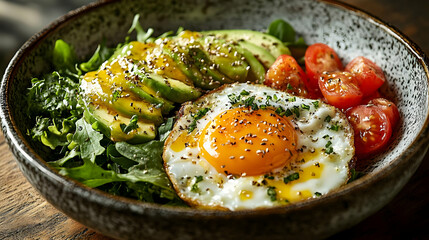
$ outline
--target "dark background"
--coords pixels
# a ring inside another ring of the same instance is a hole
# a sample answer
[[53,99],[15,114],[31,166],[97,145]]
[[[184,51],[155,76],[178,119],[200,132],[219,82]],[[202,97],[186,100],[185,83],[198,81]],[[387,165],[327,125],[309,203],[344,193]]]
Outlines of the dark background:
[[[429,213],[429,155],[426,156],[422,164],[410,181],[392,202],[375,214],[356,226],[332,237],[332,239],[429,239],[429,217],[423,214]],[[90,2],[89,0],[33,0],[0,0],[0,74],[2,76],[7,64],[21,45],[34,34],[38,32],[55,19],[67,12]],[[378,17],[384,21],[396,27],[429,54],[429,0],[343,0],[343,2],[356,6]],[[99,239],[105,239],[89,230],[90,235]]]

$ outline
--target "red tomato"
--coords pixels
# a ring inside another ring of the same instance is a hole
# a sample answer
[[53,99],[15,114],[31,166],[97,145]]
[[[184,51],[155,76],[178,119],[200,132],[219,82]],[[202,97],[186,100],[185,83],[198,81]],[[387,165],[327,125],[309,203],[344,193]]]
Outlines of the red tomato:
[[354,138],[355,142],[355,147],[357,157],[365,157],[372,155],[381,151],[387,145],[392,133],[392,127],[389,119],[385,113],[378,107],[373,105],[360,105],[355,107],[351,108],[346,111],[347,118],[353,127],[355,136]]
[[319,80],[319,86],[322,93],[324,97],[325,97],[329,104],[339,108],[344,109],[358,105],[361,101],[363,96],[358,86],[358,84],[353,74],[346,72],[334,72],[330,73],[326,73],[322,74]]
[[376,98],[369,101],[368,104],[372,104],[380,108],[386,115],[388,117],[393,129],[395,128],[398,122],[400,117],[398,109],[396,105],[392,102],[386,99],[382,98]]
[[375,91],[374,93],[368,96],[364,96],[362,102],[362,104],[366,104],[371,100],[378,98],[383,98],[383,96],[379,91]]
[[297,96],[308,97],[308,92],[305,84],[308,80],[306,74],[293,57],[288,55],[280,55],[273,64],[268,70],[266,74],[264,84],[270,87],[290,93]]
[[345,71],[351,72],[356,74],[356,77],[359,83],[359,85],[364,96],[368,96],[374,93],[386,80],[382,69],[373,62],[365,57],[360,56],[354,59],[346,66]]
[[306,72],[309,79],[309,86],[306,86],[312,91],[317,91],[319,86],[318,85],[318,80],[321,74],[325,72],[339,71],[343,70],[343,66],[338,56],[334,50],[327,45],[321,43],[317,43],[308,47],[306,51],[304,56],[305,60]]

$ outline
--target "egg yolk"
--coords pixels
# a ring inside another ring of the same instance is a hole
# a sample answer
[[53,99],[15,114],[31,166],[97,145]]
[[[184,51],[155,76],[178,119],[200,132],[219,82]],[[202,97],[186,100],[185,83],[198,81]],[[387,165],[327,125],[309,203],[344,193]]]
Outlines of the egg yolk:
[[295,131],[288,118],[280,116],[271,109],[265,109],[251,110],[247,108],[237,108],[224,111],[213,119],[203,130],[199,138],[198,143],[202,156],[218,171],[226,174],[255,176],[263,174],[285,165],[296,158],[296,142],[297,137]]

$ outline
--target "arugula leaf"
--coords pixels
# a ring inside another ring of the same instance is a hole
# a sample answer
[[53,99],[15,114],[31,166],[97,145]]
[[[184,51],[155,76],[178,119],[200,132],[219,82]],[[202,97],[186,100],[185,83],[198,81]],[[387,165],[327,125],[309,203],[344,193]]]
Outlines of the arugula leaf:
[[283,42],[295,42],[295,35],[296,35],[295,31],[291,25],[285,21],[281,19],[277,19],[270,23],[270,24],[268,28],[268,34],[273,36],[277,38]]
[[103,138],[103,134],[96,131],[92,128],[91,124],[89,124],[82,118],[76,121],[76,131],[73,137],[73,141],[79,145],[80,150],[82,159],[91,161],[93,164],[95,161],[95,157],[101,154],[105,151],[105,148],[101,146],[100,142]]
[[128,33],[129,34],[133,32],[135,30],[137,34],[137,41],[142,42],[146,42],[146,40],[148,40],[152,34],[154,30],[151,28],[148,29],[147,32],[143,29],[139,22],[140,15],[138,14],[137,13],[134,17],[132,25],[129,30]]
[[55,161],[52,161],[48,163],[53,167],[59,167],[63,166],[66,162],[78,156],[80,156],[80,152],[79,152],[76,147],[69,152],[62,158]]
[[86,62],[84,62],[79,65],[80,69],[86,72],[97,70],[102,64],[112,56],[115,50],[114,48],[109,48],[106,46],[106,42],[105,38],[99,46],[98,44],[98,46],[92,57]]

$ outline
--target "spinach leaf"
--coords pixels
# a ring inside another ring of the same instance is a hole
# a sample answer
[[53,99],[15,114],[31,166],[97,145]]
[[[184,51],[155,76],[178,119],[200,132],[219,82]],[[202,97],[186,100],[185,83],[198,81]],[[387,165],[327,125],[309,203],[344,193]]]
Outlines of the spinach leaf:
[[137,162],[127,158],[121,155],[116,149],[115,144],[112,144],[108,146],[106,150],[107,157],[113,162],[117,164],[122,168],[126,170],[135,165],[138,164]]
[[167,121],[162,124],[161,125],[158,129],[158,133],[159,135],[160,141],[165,141],[172,129],[174,124],[174,117],[171,117],[167,119]]
[[162,162],[163,142],[154,140],[145,144],[133,145],[129,144],[125,142],[117,142],[115,145],[118,152],[125,157],[139,163],[133,167],[129,168],[129,173],[121,175],[123,177],[128,179],[132,182],[138,182],[138,181],[150,183],[169,191],[171,190],[171,186],[167,176],[163,168]]
[[268,34],[273,36],[277,38],[283,42],[295,42],[295,31],[291,25],[285,21],[281,19],[277,19],[270,23],[270,24],[268,28]]

